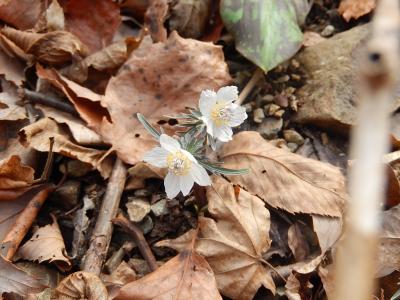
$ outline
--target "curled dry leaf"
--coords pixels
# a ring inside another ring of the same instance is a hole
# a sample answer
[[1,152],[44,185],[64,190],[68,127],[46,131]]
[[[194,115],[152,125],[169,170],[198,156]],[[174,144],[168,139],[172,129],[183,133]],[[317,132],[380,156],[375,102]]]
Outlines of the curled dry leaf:
[[149,5],[145,14],[145,26],[149,31],[154,42],[164,42],[167,38],[167,31],[164,26],[164,23],[166,19],[168,11],[168,0],[155,0],[151,1]]
[[80,161],[88,163],[97,169],[104,178],[108,178],[112,168],[112,161],[109,156],[105,157],[106,153],[105,151],[80,146],[72,142],[67,133],[60,128],[55,121],[48,118],[44,118],[34,123],[23,128],[20,132],[20,140],[23,145],[32,147],[38,151],[45,152],[49,151],[49,138],[54,138],[53,152],[59,153],[66,156],[80,160]]
[[221,156],[224,162],[224,167],[234,169],[249,168],[249,174],[237,176],[228,176],[230,181],[241,186],[253,195],[257,195],[271,206],[283,209],[291,213],[307,213],[341,217],[346,196],[345,179],[339,169],[331,165],[307,158],[273,146],[265,140],[256,132],[249,131],[236,134],[232,141],[222,147]]
[[30,167],[22,164],[20,157],[16,155],[13,155],[7,159],[0,160],[0,189],[15,189],[29,186],[33,183],[34,177],[34,170]]
[[357,19],[369,13],[376,8],[376,0],[342,0],[338,9],[339,12],[348,23],[352,18]]
[[53,70],[38,69],[39,76],[50,81],[64,92],[88,125],[102,136],[104,142],[111,144],[121,159],[127,163],[134,164],[142,160],[143,154],[155,145],[155,141],[147,132],[136,118],[136,113],[140,112],[152,123],[156,125],[162,115],[176,115],[183,111],[188,106],[197,106],[200,93],[205,89],[216,89],[229,83],[231,79],[226,65],[221,47],[195,40],[180,38],[177,33],[172,33],[165,43],[150,44],[148,40],[144,39],[139,48],[135,50],[116,76],[109,81],[104,97],[93,92],[59,75]]
[[[196,251],[206,259],[215,273],[218,287],[221,293],[233,299],[251,299],[262,285],[274,293],[276,288],[269,271],[261,255],[270,247],[271,241],[269,237],[270,221],[269,211],[265,207],[263,201],[242,189],[236,194],[234,186],[221,177],[213,177],[213,187],[207,188],[208,210],[214,219],[201,217],[199,219],[200,232],[195,245]],[[180,251],[188,241],[192,231],[174,240],[168,240],[157,243],[157,246],[167,246]]]
[[114,35],[118,28],[121,22],[119,5],[111,0],[70,0],[65,2],[64,8],[66,27],[66,29],[79,38],[89,49],[91,54],[98,51],[110,44]]
[[51,31],[64,30],[65,28],[65,21],[63,8],[62,8],[57,0],[52,0],[51,4],[50,4],[45,13],[46,29],[46,31]]
[[44,2],[36,0],[2,0],[0,3],[0,19],[6,23],[10,24],[22,30],[30,29],[34,27],[44,9]]
[[55,218],[53,216],[53,223],[36,229],[33,233],[31,239],[19,248],[17,255],[23,259],[41,262],[47,261],[50,263],[54,263],[62,272],[69,270],[71,267],[71,263],[66,253],[64,241],[59,227]]
[[82,299],[93,300],[108,300],[108,294],[106,289],[101,280],[95,275],[91,273],[80,271],[82,272],[76,272],[70,275],[66,279],[62,280],[55,290],[54,297],[53,295],[52,299],[63,300],[78,300]]
[[299,222],[295,222],[289,227],[288,234],[288,244],[297,262],[304,260],[305,258],[309,256],[310,252],[310,248],[307,242],[307,238],[303,232],[304,225],[303,225]]
[[18,93],[17,88],[13,83],[7,81],[0,77],[1,86],[0,99],[0,121],[5,121],[3,120],[12,121],[26,119],[27,117],[25,108],[17,104],[22,99]]
[[197,299],[218,300],[223,300],[218,291],[213,271],[207,262],[203,257],[196,253],[192,246],[186,249],[163,265],[155,271],[140,279],[123,286],[115,299],[120,300],[136,299],[137,300],[153,299],[162,300],[193,300]]
[[[0,74],[5,76],[5,79],[14,83],[15,85],[20,86],[25,79],[24,74],[24,67],[22,63],[16,59],[7,55],[4,51],[0,50],[0,70]],[[0,48],[1,49],[1,42],[0,44]]]
[[42,105],[36,105],[35,107],[40,109],[46,117],[54,119],[57,123],[62,124],[66,124],[68,127],[75,141],[76,141],[81,145],[101,145],[102,143],[101,137],[95,132],[87,127],[81,119],[74,116],[68,113],[58,110],[54,108]]
[[17,267],[9,261],[5,259],[0,254],[0,298],[3,293],[15,293],[22,296],[25,296],[32,293],[36,293],[42,291],[45,287],[38,279],[31,276],[26,273]]
[[101,277],[102,281],[107,285],[105,286],[112,286],[116,285],[118,286],[122,286],[128,283],[136,280],[137,278],[136,272],[129,266],[129,264],[124,261],[122,261],[118,266],[110,275],[101,273]]
[[144,162],[139,162],[132,167],[128,171],[129,177],[125,189],[137,189],[145,187],[145,180],[151,178],[156,178],[161,179],[166,176],[167,170],[165,169],[158,168]]
[[24,60],[31,61],[32,56],[38,61],[44,63],[55,65],[60,65],[71,61],[73,57],[86,56],[86,50],[84,46],[77,37],[70,33],[65,31],[54,31],[46,33],[40,33],[26,32],[7,27],[1,28],[1,35],[3,42],[3,47],[6,43],[11,52],[16,56]]

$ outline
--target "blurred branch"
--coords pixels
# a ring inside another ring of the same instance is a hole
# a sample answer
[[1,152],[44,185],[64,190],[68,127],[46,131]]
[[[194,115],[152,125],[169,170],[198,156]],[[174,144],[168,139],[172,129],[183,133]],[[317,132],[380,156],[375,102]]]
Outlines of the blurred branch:
[[381,157],[389,150],[390,107],[393,101],[398,80],[397,73],[399,62],[400,7],[398,1],[388,0],[380,0],[373,20],[371,37],[366,46],[366,53],[360,65],[360,96],[358,124],[352,131],[351,150],[352,157],[357,160],[350,170],[350,183],[349,187],[350,199],[346,219],[344,238],[338,249],[335,276],[335,300],[361,300],[370,299],[374,291],[375,264],[378,241],[380,207],[384,197],[385,172]]

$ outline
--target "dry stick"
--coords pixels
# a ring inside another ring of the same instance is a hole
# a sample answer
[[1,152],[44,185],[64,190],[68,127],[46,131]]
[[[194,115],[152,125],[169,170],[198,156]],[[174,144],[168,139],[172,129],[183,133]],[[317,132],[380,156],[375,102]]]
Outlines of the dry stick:
[[113,225],[111,221],[116,215],[119,206],[120,200],[125,184],[127,171],[123,162],[118,158],[117,158],[112,171],[103,200],[95,227],[93,232],[88,250],[83,262],[82,270],[99,275],[101,271],[107,253],[113,230]]
[[41,104],[55,108],[61,111],[69,113],[76,116],[80,116],[72,105],[64,101],[53,96],[49,96],[45,94],[37,92],[32,91],[27,89],[24,89],[24,93],[27,98],[30,102],[35,103]]
[[239,96],[237,101],[235,102],[237,105],[241,105],[262,77],[263,77],[264,73],[260,68],[257,68],[253,74],[251,78],[242,91]]
[[376,10],[376,14],[373,21],[371,38],[367,45],[367,52],[360,71],[360,90],[359,117],[358,124],[352,132],[351,149],[352,156],[357,160],[350,170],[350,199],[344,238],[338,248],[335,274],[336,286],[333,300],[361,300],[370,299],[374,291],[374,282],[376,254],[378,241],[380,206],[384,198],[384,192],[385,172],[382,157],[387,151],[389,147],[389,139],[390,105],[394,98],[397,79],[396,75],[399,64],[399,30],[400,8],[397,0],[381,0]]
[[119,226],[133,238],[139,249],[142,255],[145,259],[149,266],[151,271],[155,271],[158,267],[156,260],[140,228],[135,224],[131,222],[127,219],[121,214],[119,214],[118,217],[113,220],[113,223]]

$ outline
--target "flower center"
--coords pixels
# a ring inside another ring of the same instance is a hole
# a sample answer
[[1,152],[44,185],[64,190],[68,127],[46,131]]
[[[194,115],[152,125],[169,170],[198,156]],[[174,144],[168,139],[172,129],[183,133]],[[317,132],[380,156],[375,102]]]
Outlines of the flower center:
[[232,116],[232,111],[223,103],[219,103],[215,104],[211,111],[211,118],[214,123],[217,127],[219,127],[223,125],[227,125]]
[[184,153],[178,150],[179,151],[171,152],[167,157],[167,162],[168,170],[175,174],[175,175],[182,176],[187,175],[191,167],[191,163],[192,163]]

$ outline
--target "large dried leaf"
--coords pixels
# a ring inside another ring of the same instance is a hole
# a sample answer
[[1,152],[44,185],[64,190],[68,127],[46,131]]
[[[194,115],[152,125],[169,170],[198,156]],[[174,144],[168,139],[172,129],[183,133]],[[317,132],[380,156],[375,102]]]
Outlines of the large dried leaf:
[[78,300],[82,299],[93,300],[108,300],[108,294],[106,289],[101,280],[95,275],[91,273],[80,271],[82,272],[76,272],[70,275],[62,281],[60,283],[55,290],[54,297],[51,299],[64,300]]
[[38,20],[40,15],[44,8],[44,2],[40,0],[0,0],[0,19],[5,22],[9,24],[13,25],[19,29],[24,30],[33,28]]
[[376,6],[376,0],[342,0],[338,9],[339,12],[347,22],[352,18],[357,19],[371,12]]
[[332,217],[316,215],[312,215],[314,232],[315,232],[318,238],[320,248],[323,255],[327,251],[333,247],[338,240],[342,232],[342,219]]
[[54,31],[46,33],[40,33],[26,32],[7,27],[3,27],[1,31],[3,42],[9,44],[9,50],[13,52],[14,55],[25,60],[30,60],[29,55],[34,56],[37,61],[55,65],[60,65],[70,61],[75,57],[85,56],[86,50],[84,46],[77,37],[70,33],[65,31]]
[[4,51],[0,50],[0,74],[5,76],[5,79],[12,82],[17,85],[20,86],[25,79],[24,74],[24,68],[23,64],[18,61],[18,60],[7,55]]
[[218,291],[213,271],[208,264],[206,260],[192,249],[187,249],[167,262],[157,270],[142,278],[136,281],[129,283],[122,287],[115,300],[126,300],[130,299],[141,300],[195,300],[199,299],[216,300],[223,300]]
[[5,237],[14,224],[18,216],[26,206],[30,199],[27,197],[22,198],[21,194],[20,197],[14,197],[17,198],[9,201],[0,201],[0,240],[2,241]]
[[6,120],[11,121],[26,119],[27,117],[25,108],[17,104],[21,100],[21,96],[18,94],[17,87],[11,83],[7,81],[0,77],[1,86],[0,99],[0,121]]
[[18,252],[18,256],[26,260],[42,262],[47,261],[50,263],[54,263],[60,270],[65,271],[69,270],[72,264],[66,254],[64,241],[59,227],[55,218],[53,218],[53,223],[36,229],[33,233],[31,239],[19,248]]
[[301,46],[302,42],[302,33],[299,26],[309,11],[310,6],[307,0],[272,0],[268,1],[260,0],[231,0],[221,2],[221,15],[225,25],[235,38],[236,47],[238,51],[266,72],[270,70],[296,53]]
[[[242,189],[237,193],[234,186],[220,177],[213,177],[213,187],[207,188],[208,210],[214,219],[202,217],[199,218],[200,233],[195,246],[196,252],[205,257],[215,274],[219,290],[225,295],[233,299],[251,299],[262,285],[275,293],[275,284],[262,256],[269,248],[271,241],[269,237],[270,221],[269,211],[265,207],[263,201]],[[168,246],[179,251],[188,243],[190,232],[174,240],[166,240],[156,246]]]
[[7,159],[0,160],[0,189],[13,189],[30,186],[34,179],[34,170],[30,167],[22,164],[20,157],[16,155],[13,155]]
[[113,148],[121,159],[130,164],[134,164],[142,160],[143,154],[155,145],[155,141],[147,132],[136,118],[136,113],[140,112],[154,124],[161,120],[163,115],[175,115],[181,112],[188,106],[197,106],[200,93],[205,89],[216,89],[229,83],[231,79],[228,72],[221,47],[207,43],[189,39],[183,39],[173,32],[165,43],[149,44],[148,40],[144,40],[139,48],[133,52],[128,60],[121,68],[118,74],[110,80],[104,97],[93,92],[61,76],[52,70],[39,69],[38,72],[41,77],[49,80],[64,92],[88,125],[102,136],[104,142],[111,144]]
[[55,121],[48,118],[44,118],[34,123],[23,128],[20,133],[20,140],[23,145],[32,147],[37,150],[43,152],[49,151],[49,139],[54,138],[53,152],[59,153],[66,156],[80,160],[80,161],[88,163],[98,170],[105,179],[109,177],[112,167],[112,162],[110,157],[103,157],[107,153],[104,151],[80,146],[72,142],[67,133],[60,128]]
[[237,176],[228,176],[230,181],[243,187],[250,193],[259,197],[272,206],[283,209],[291,213],[307,213],[341,217],[346,196],[345,179],[339,169],[331,165],[307,158],[273,146],[265,140],[256,132],[249,131],[240,133],[234,136],[233,140],[222,148],[221,155],[225,167],[234,169],[249,168],[249,174]]
[[40,292],[46,287],[38,281],[37,278],[32,277],[14,265],[9,261],[5,260],[1,255],[0,258],[0,296],[4,293],[15,293],[22,296],[26,296],[27,294]]
[[110,44],[115,33],[118,28],[121,21],[119,8],[116,2],[111,0],[70,0],[63,6],[65,15],[66,29],[76,36],[89,48],[91,53],[98,51]]

